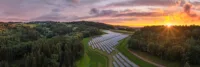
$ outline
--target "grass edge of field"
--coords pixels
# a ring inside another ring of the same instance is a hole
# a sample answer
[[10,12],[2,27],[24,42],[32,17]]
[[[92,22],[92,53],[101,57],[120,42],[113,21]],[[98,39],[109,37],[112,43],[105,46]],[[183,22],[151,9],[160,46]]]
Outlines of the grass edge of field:
[[87,52],[87,48],[89,47],[86,46],[88,41],[89,41],[90,38],[84,38],[82,41],[84,49],[84,54],[81,58],[81,59],[76,62],[76,67],[85,67],[90,65],[86,65],[90,63],[90,59],[86,52]]
[[[84,49],[84,56],[82,56],[82,58],[76,62],[76,66],[79,67],[90,67],[90,64],[92,64],[91,60],[92,61],[88,55],[88,52],[91,52],[92,53],[100,56],[103,57],[106,62],[104,62],[106,66],[110,66],[108,64],[109,61],[107,56],[103,56],[105,55],[103,53],[98,51],[99,50],[92,50],[92,48],[88,46],[88,43],[91,38],[89,36],[88,38],[84,38],[82,41]],[[98,58],[99,58],[99,57],[98,56]],[[88,66],[88,64],[89,64],[89,65]]]

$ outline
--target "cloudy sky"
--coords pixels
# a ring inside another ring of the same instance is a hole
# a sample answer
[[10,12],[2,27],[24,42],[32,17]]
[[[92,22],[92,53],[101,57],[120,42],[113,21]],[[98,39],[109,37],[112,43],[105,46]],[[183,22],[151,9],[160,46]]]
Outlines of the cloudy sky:
[[154,25],[163,25],[167,24],[180,25],[189,25],[193,24],[200,25],[200,0],[0,0],[0,21],[8,22],[9,21],[26,21],[24,22],[31,21],[78,21],[82,20],[91,21],[95,21],[110,24],[117,25],[136,26],[141,27],[139,26]]

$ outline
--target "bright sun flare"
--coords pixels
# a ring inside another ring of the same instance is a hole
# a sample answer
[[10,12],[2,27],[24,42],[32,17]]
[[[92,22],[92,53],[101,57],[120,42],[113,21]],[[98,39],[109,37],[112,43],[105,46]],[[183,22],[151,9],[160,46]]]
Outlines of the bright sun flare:
[[167,27],[169,28],[173,25],[170,23],[166,24]]

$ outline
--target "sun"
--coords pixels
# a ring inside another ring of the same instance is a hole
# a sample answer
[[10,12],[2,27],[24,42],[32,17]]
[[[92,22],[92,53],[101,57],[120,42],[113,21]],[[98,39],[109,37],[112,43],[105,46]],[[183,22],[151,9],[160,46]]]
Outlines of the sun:
[[167,23],[166,25],[168,28],[172,27],[172,24],[171,23]]

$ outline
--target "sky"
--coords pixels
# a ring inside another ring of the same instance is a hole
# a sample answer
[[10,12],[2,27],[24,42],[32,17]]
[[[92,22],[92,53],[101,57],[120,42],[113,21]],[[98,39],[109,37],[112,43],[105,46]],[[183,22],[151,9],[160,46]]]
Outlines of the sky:
[[13,21],[17,22],[19,21],[23,22],[36,21],[59,21],[63,22],[74,21],[93,21],[105,23],[115,25],[121,25],[137,27],[147,26],[154,25],[164,25],[168,24],[175,25],[200,25],[200,0],[0,0],[0,21],[5,22]]

